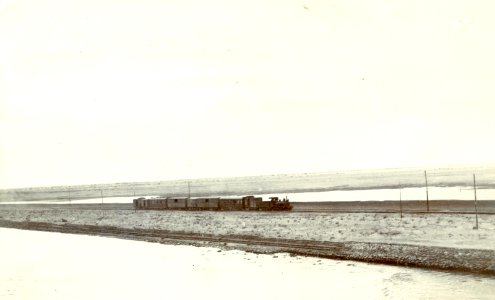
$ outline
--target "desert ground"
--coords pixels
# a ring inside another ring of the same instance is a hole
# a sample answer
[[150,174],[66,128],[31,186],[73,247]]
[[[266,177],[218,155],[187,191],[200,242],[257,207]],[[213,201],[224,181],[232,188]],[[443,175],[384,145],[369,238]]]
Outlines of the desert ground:
[[219,235],[249,235],[270,238],[322,241],[398,243],[418,245],[495,250],[495,214],[478,215],[479,229],[473,229],[476,218],[474,214],[412,213],[404,214],[401,219],[400,214],[365,212],[361,213],[353,212],[263,212],[241,211],[224,212],[208,211],[179,211],[135,210],[131,209],[117,210],[83,209],[66,205],[53,209],[48,205],[31,208],[27,206],[4,206],[0,207],[0,219],[17,222],[35,222],[61,224],[108,226],[132,229],[151,229]]
[[[120,229],[121,237],[137,239],[152,231],[155,236],[146,240],[168,243],[173,239],[214,240],[225,245],[232,244],[233,238],[240,243],[260,245],[260,241],[276,246],[284,245],[286,251],[293,243],[296,254],[401,264],[495,274],[495,214],[479,214],[478,219],[479,228],[474,230],[476,215],[469,213],[405,213],[401,219],[399,213],[306,211],[274,212],[237,211],[231,212],[201,211],[146,211],[129,209],[129,205],[124,209],[117,209],[115,205],[102,210],[103,206],[94,204],[90,205],[0,205],[0,226],[7,227],[56,231],[65,231],[92,234],[110,234],[116,228]],[[336,247],[340,249],[338,253],[320,249],[318,245],[324,245],[328,248]],[[171,233],[187,234],[186,236],[170,238]],[[41,228],[39,224],[52,224],[57,227]],[[312,251],[304,251],[312,247],[318,250]],[[156,234],[163,234],[158,240]],[[343,251],[343,247],[351,247],[347,250]]]
[[395,213],[400,213],[401,209],[405,213],[425,213],[429,212],[436,213],[466,213],[495,214],[495,201],[491,200],[478,201],[475,208],[474,201],[458,200],[435,200],[428,203],[424,200],[415,200],[413,201],[325,201],[303,202],[295,202],[293,210],[303,212],[355,212],[359,213],[364,212]]
[[251,253],[237,250],[224,250],[217,247],[196,247],[184,245],[170,245],[102,237],[0,228],[2,243],[0,250],[0,300],[27,299],[73,300],[98,299],[232,299],[234,294],[236,299],[412,299],[492,299],[495,286],[495,276],[435,271],[431,270],[290,255],[286,253],[266,254]]

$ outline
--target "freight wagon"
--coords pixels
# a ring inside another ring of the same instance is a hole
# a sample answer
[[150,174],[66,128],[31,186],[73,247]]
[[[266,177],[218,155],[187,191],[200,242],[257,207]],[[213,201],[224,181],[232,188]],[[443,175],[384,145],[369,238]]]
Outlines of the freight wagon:
[[167,197],[145,198],[138,198],[133,200],[134,208],[137,209],[162,210],[211,210],[230,211],[251,210],[274,211],[292,210],[292,206],[287,198],[281,200],[277,197],[270,197],[270,201],[263,201],[262,197],[248,196],[233,198],[211,197],[200,197],[196,198],[182,197]]

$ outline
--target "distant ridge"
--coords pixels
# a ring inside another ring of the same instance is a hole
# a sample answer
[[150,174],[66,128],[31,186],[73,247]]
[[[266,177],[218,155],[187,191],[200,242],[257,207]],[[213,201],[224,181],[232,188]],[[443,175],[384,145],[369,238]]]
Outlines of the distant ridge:
[[179,179],[163,181],[113,183],[109,184],[94,184],[67,186],[39,187],[0,190],[0,201],[56,200],[68,198],[69,190],[72,199],[96,198],[101,196],[108,197],[142,195],[157,195],[164,194],[176,196],[188,196],[188,186],[190,186],[192,196],[253,194],[272,193],[284,193],[347,190],[389,189],[424,186],[424,170],[428,171],[428,185],[440,187],[466,187],[472,185],[472,174],[476,172],[477,184],[479,189],[495,187],[495,164],[488,165],[452,166],[422,168],[391,168],[383,169],[338,171],[311,173],[262,175],[256,176],[226,177],[187,179]]

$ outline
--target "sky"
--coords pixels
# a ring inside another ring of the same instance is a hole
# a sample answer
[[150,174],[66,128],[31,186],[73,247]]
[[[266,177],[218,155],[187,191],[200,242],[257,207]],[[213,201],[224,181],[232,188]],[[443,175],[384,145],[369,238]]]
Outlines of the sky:
[[0,188],[140,181],[361,169],[494,163],[495,99],[494,83],[495,23],[492,1],[392,1],[382,0],[284,1],[270,0],[154,1],[0,0]]

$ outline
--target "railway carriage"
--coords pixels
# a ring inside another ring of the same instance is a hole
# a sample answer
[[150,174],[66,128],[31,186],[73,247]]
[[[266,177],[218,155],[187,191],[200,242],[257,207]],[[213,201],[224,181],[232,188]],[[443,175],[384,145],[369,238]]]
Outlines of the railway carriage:
[[286,210],[291,210],[292,206],[287,199],[279,200],[278,197],[270,197],[270,201],[263,201],[262,197],[248,196],[234,198],[228,197],[201,197],[197,198],[181,197],[167,197],[145,198],[138,198],[133,200],[133,202],[135,209],[168,210],[211,210],[230,211],[253,210],[273,211],[277,210],[281,211]]

